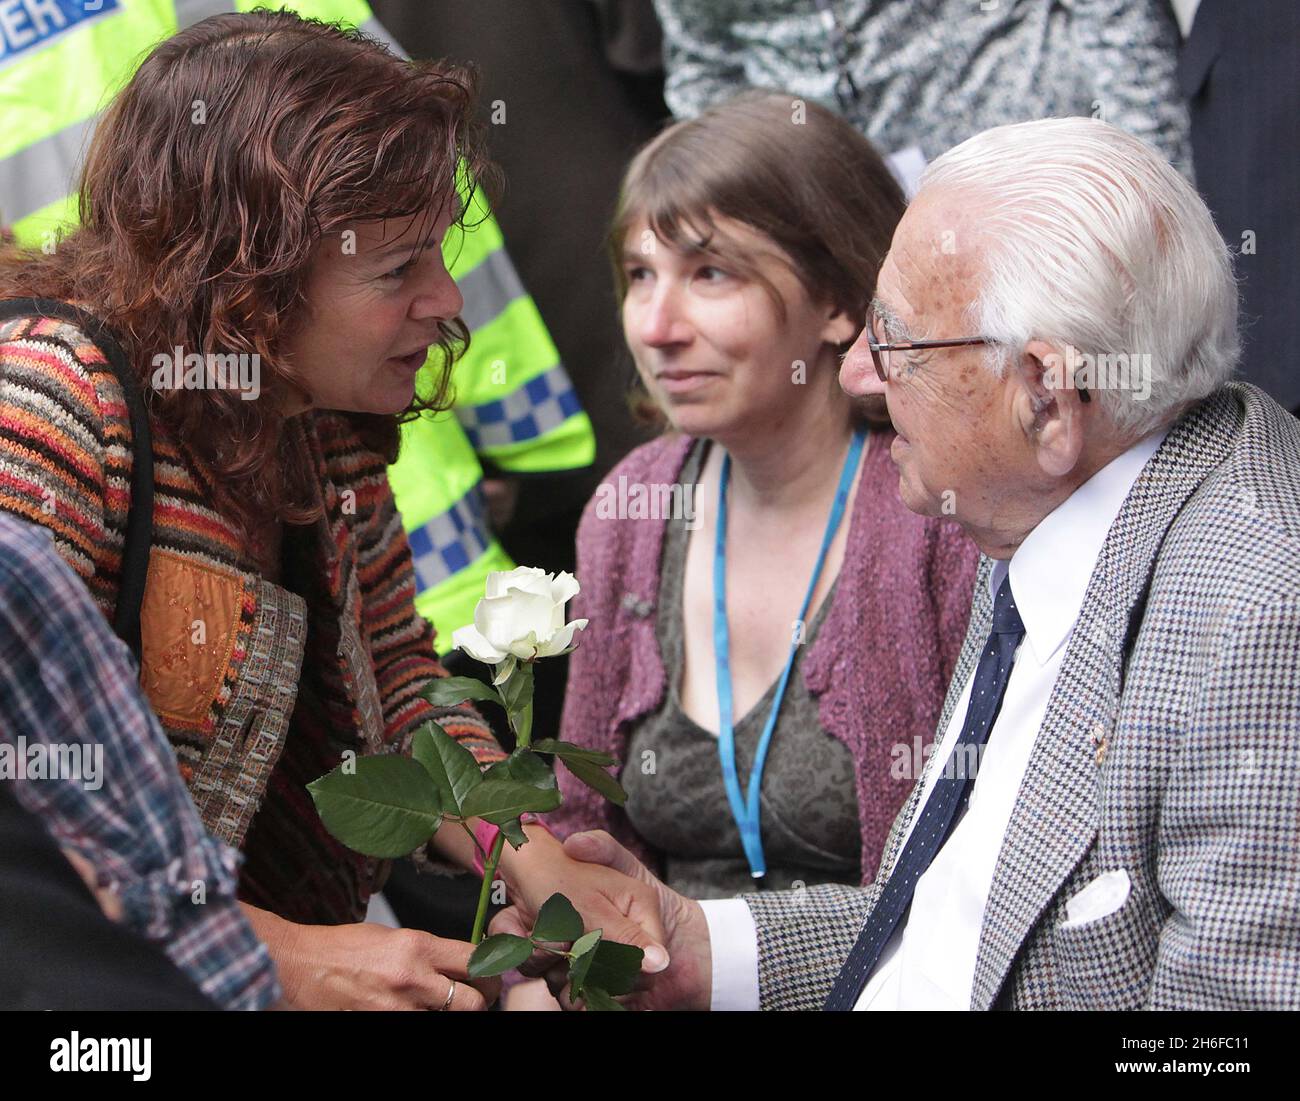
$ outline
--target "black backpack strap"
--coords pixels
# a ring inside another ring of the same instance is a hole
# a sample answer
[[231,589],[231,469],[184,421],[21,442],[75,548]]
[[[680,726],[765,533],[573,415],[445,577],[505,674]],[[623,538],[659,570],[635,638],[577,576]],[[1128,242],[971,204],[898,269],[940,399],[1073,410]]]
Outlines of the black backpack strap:
[[122,559],[121,578],[113,622],[114,631],[129,647],[139,663],[141,656],[141,612],[153,533],[153,457],[150,427],[142,395],[122,348],[109,328],[96,317],[77,307],[61,301],[37,298],[0,299],[0,322],[16,318],[37,316],[62,320],[76,325],[92,339],[104,354],[123,392],[128,412],[133,456],[129,501]]

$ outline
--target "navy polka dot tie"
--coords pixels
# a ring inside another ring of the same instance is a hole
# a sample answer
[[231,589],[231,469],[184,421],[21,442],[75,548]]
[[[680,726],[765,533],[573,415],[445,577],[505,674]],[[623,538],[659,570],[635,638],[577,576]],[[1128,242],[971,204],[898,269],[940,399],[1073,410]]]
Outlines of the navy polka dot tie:
[[[976,762],[997,716],[1024,628],[1011,592],[1008,576],[1000,586],[994,600],[993,627],[975,672],[970,701],[961,734],[911,832],[907,842],[830,993],[824,1007],[828,1011],[852,1010],[883,950],[911,902],[916,884],[948,837],[973,788],[976,769],[968,766],[974,756]],[[977,747],[973,753],[967,750],[968,745]]]

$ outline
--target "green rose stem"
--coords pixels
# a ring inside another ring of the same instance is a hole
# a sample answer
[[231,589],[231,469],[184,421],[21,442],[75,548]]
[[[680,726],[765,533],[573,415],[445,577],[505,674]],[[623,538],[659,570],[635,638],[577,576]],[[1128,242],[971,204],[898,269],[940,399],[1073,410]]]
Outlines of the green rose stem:
[[[614,998],[632,992],[644,953],[637,947],[605,940],[600,928],[583,933],[584,918],[562,893],[554,893],[537,909],[532,936],[485,936],[489,897],[506,845],[527,844],[521,816],[553,810],[563,802],[553,767],[560,761],[574,778],[620,806],[627,795],[606,769],[618,764],[613,756],[550,737],[538,740],[540,755],[532,749],[534,660],[571,651],[573,633],[587,625],[583,619],[550,632],[539,644],[534,630],[508,644],[513,648],[533,647],[526,660],[496,648],[472,625],[457,630],[454,640],[469,655],[496,669],[491,686],[467,677],[434,678],[421,694],[436,708],[456,708],[469,699],[502,705],[515,740],[515,750],[504,760],[483,770],[472,753],[432,719],[413,732],[410,755],[376,754],[337,768],[307,785],[323,824],[342,844],[376,859],[394,859],[427,843],[439,827],[451,822],[465,831],[484,869],[472,933],[471,974],[483,977],[502,974],[540,950],[569,961],[570,988],[593,1010],[622,1009]],[[553,622],[567,600],[579,592],[576,579],[565,573],[554,579],[538,570],[522,567],[512,572],[490,574],[486,609],[498,634],[526,626],[524,611],[533,616],[536,596],[551,596]],[[469,823],[476,820],[498,824],[498,833],[486,852]],[[520,610],[516,588],[528,598],[528,607]],[[537,593],[544,578],[547,591]],[[553,945],[569,943],[567,951]]]
[[492,885],[505,840],[504,833],[498,832],[484,867],[484,873],[470,943],[477,945],[481,942],[484,936],[488,902]]
[[[505,834],[499,830],[485,862],[484,871],[470,943],[477,946],[482,941],[485,931],[487,908],[493,882],[505,841]],[[531,743],[531,730],[522,730],[517,726],[513,709],[507,708],[507,721],[515,736],[517,748],[526,748]],[[511,675],[514,676],[518,670],[517,666]]]

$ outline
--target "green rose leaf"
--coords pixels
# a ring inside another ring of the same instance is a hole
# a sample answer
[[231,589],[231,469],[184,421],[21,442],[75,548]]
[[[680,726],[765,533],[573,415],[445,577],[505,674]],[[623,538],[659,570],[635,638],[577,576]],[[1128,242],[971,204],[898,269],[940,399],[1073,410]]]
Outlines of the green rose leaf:
[[335,838],[352,850],[372,857],[393,859],[407,855],[425,843],[438,830],[442,815],[438,788],[421,763],[399,754],[359,758],[349,766],[342,766],[307,785],[323,824]]
[[494,688],[472,677],[447,677],[433,679],[421,694],[435,706],[455,706],[467,700],[486,701],[504,705],[501,697]]
[[584,760],[602,767],[608,767],[616,764],[616,758],[608,754],[571,743],[555,739],[543,739],[531,744],[533,752],[553,754],[567,762],[571,760]]
[[471,752],[448,735],[439,724],[430,720],[417,730],[412,740],[412,755],[427,771],[438,788],[443,810],[459,814],[464,795],[481,782],[483,775]]
[[483,774],[483,779],[511,780],[539,788],[556,788],[556,781],[554,772],[542,759],[529,749],[520,748],[511,753],[508,758],[493,765]]
[[517,967],[530,957],[533,951],[533,945],[529,939],[507,934],[487,936],[475,949],[470,958],[468,972],[471,978],[493,977]]
[[594,959],[596,948],[602,936],[602,931],[598,929],[585,934],[573,943],[571,950],[571,961],[569,972],[571,999],[575,999],[581,995],[587,974]]
[[627,794],[619,783],[600,766],[587,760],[562,758],[565,766],[572,774],[585,784],[619,806],[625,805]]
[[551,896],[540,908],[532,933],[533,940],[551,943],[576,941],[583,936],[583,922],[581,917],[567,898],[559,892]]
[[641,968],[644,952],[641,947],[603,940],[597,946],[587,976],[588,992],[597,987],[603,992],[613,995],[622,995],[631,993]]
[[499,828],[512,847],[517,850],[529,840],[518,817],[500,824]]
[[559,806],[562,800],[559,791],[555,789],[543,789],[511,780],[486,779],[467,793],[461,803],[461,812],[464,817],[479,817],[499,826],[518,817],[525,812],[547,812]]
[[605,991],[596,986],[589,984],[584,987],[582,994],[582,1000],[588,1011],[626,1011],[626,1007],[617,1002]]

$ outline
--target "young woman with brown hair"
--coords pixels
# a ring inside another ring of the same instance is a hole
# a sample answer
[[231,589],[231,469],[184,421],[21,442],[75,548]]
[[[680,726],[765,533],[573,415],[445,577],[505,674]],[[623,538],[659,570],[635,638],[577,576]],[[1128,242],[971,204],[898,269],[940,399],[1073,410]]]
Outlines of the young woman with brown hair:
[[[839,357],[864,326],[878,270],[904,206],[901,191],[868,141],[826,109],[779,94],[754,92],[672,126],[638,153],[627,172],[611,238],[625,332],[644,391],[669,432],[627,456],[588,506],[578,536],[579,597],[574,611],[591,622],[571,662],[562,737],[618,755],[628,799],[625,809],[605,806],[561,779],[567,801],[550,821],[561,832],[605,827],[675,888],[696,898],[830,881],[860,883],[871,875],[890,824],[916,778],[898,767],[898,748],[932,736],[966,624],[977,553],[953,523],[917,517],[901,504],[889,455],[894,436],[882,409],[858,406],[838,386]],[[676,487],[689,515],[639,515],[618,508],[618,486]]]

